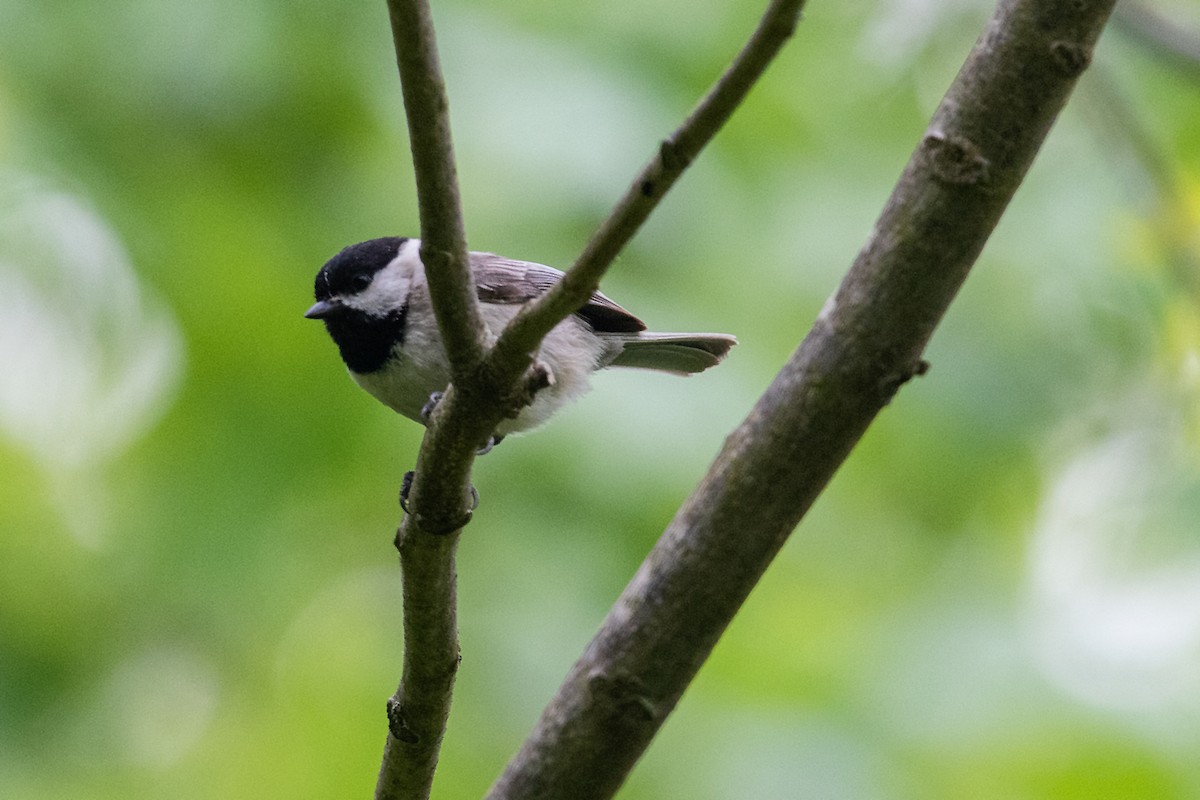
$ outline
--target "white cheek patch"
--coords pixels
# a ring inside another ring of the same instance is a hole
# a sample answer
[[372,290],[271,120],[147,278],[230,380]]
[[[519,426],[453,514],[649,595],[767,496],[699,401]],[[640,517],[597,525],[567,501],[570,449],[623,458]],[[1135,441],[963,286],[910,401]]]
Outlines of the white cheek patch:
[[409,239],[401,247],[397,255],[386,267],[376,274],[370,286],[361,293],[345,298],[346,305],[373,316],[383,317],[404,306],[414,286],[424,281],[423,269],[419,256],[419,240]]

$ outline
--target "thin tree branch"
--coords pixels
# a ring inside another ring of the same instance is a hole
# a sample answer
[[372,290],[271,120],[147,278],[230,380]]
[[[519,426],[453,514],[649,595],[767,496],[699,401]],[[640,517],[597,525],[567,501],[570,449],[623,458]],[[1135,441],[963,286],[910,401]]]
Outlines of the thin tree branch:
[[664,143],[590,243],[574,269],[535,314],[521,317],[506,349],[482,361],[483,329],[467,259],[450,136],[447,103],[427,0],[387,0],[405,101],[419,198],[424,262],[440,331],[452,364],[453,381],[435,412],[419,454],[408,503],[413,512],[404,517],[396,539],[404,578],[405,653],[402,680],[388,706],[389,731],[376,791],[376,798],[427,798],[448,716],[458,658],[455,606],[454,554],[460,529],[470,519],[469,478],[475,450],[503,417],[527,402],[545,375],[529,365],[542,336],[584,302],[611,260],[644,221],[668,189],[734,111],[794,29],[803,0],[775,0],[742,53],[680,129]]
[[488,794],[490,799],[611,798],[647,746],[769,563],[873,419],[906,380],[924,370],[923,349],[1026,172],[1051,125],[1085,66],[1116,0],[1003,0],[940,106],[855,263],[810,332],[743,423],[730,436],[704,479],[674,518],[544,712],[534,731]]
[[410,800],[429,796],[447,720],[459,658],[457,624],[454,556],[459,537],[430,535],[403,529],[396,534],[403,578],[404,661],[400,686],[387,703],[388,733],[375,793],[379,800]]
[[[459,656],[456,616],[454,555],[458,540],[457,531],[469,516],[468,486],[475,448],[482,439],[460,421],[469,416],[457,401],[438,413],[422,445],[415,472],[421,477],[413,486],[408,500],[414,513],[405,515],[396,538],[403,579],[404,654],[401,681],[387,708],[389,728],[374,796],[383,800],[428,798],[448,717]],[[422,255],[438,325],[456,382],[475,373],[484,353],[484,329],[469,265],[450,132],[448,104],[438,58],[430,10],[426,0],[387,0],[408,122],[421,222]]]
[[422,244],[421,255],[431,289],[435,313],[456,382],[468,375],[483,357],[484,328],[470,272],[450,130],[448,102],[439,62],[431,13],[427,0],[387,0],[409,131],[420,215]]
[[493,370],[502,376],[522,372],[542,338],[560,321],[584,304],[617,254],[639,229],[679,177],[734,113],[796,28],[805,0],[771,0],[754,32],[729,67],[678,129],[660,144],[659,150],[648,162],[595,233],[563,280],[525,308],[512,320],[496,344],[488,360]]

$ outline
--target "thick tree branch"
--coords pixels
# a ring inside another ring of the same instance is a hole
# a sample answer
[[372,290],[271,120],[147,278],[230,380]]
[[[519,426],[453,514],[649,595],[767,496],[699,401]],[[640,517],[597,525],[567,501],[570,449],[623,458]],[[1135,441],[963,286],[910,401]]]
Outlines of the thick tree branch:
[[737,109],[794,31],[805,0],[772,0],[752,35],[729,67],[678,129],[660,144],[658,152],[651,158],[595,233],[563,280],[555,287],[524,308],[505,330],[490,355],[489,364],[498,375],[518,374],[528,365],[531,353],[552,328],[586,301],[617,254],[640,228],[670,188]]
[[856,261],[808,335],[744,422],[730,435],[709,472],[666,530],[550,703],[532,734],[490,791],[489,798],[610,798],[647,746],[777,551],[875,416],[907,379],[923,371],[922,350],[1011,198],[1090,55],[1115,0],[1003,0],[942,103]]

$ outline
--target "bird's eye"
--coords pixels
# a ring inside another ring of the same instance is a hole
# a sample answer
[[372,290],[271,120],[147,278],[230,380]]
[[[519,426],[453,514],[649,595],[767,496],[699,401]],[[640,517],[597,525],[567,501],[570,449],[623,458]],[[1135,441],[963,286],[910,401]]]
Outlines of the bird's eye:
[[352,292],[355,293],[361,292],[365,290],[371,285],[372,279],[370,275],[364,274],[360,274],[353,277],[350,282],[350,287]]

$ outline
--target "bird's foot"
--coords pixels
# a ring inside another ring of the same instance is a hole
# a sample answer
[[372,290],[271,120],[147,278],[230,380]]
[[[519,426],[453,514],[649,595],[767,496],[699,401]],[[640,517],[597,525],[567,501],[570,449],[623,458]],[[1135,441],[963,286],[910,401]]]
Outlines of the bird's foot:
[[477,457],[488,453],[506,437],[504,435],[496,434],[492,434],[486,441],[476,452]]
[[540,360],[535,360],[513,392],[504,399],[505,417],[511,419],[515,418],[527,407],[533,403],[538,392],[555,385],[556,379],[550,367]]
[[420,412],[420,416],[421,420],[424,424],[428,424],[429,419],[444,396],[444,392],[440,391],[435,391],[430,395],[428,400],[422,408]]
[[549,365],[539,360],[535,360],[528,372],[525,379],[526,383],[525,387],[531,398],[540,390],[553,386],[556,382],[555,376]]
[[411,513],[408,505],[408,501],[415,475],[414,471],[409,470],[403,474],[399,495],[399,505],[405,513]]
[[[408,503],[415,476],[414,471],[409,470],[403,476],[399,496],[399,503],[403,511],[408,514],[413,514]],[[479,507],[480,496],[473,484],[468,484],[468,490],[471,498],[469,506],[465,511],[465,518],[461,525],[454,526],[454,530],[469,522],[471,514]]]

